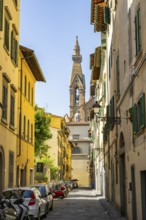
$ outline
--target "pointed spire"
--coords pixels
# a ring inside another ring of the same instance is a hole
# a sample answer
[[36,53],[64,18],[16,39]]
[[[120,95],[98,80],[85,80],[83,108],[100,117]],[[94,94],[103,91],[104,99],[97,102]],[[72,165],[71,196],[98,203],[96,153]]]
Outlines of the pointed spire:
[[78,41],[78,36],[76,36],[76,40],[74,48],[74,55],[72,57],[73,61],[79,63],[81,63],[82,59],[82,56],[80,54],[80,47]]
[[76,40],[74,50],[74,55],[80,55],[80,49],[78,41],[78,36],[76,36]]

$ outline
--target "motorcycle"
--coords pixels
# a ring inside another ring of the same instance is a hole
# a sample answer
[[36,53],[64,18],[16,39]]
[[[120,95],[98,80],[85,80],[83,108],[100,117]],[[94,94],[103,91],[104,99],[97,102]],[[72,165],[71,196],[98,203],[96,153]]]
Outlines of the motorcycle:
[[23,199],[21,198],[14,200],[14,203],[11,203],[11,201],[7,199],[1,199],[0,202],[0,219],[3,220],[30,220],[34,218],[28,215],[29,208],[25,205],[23,203]]

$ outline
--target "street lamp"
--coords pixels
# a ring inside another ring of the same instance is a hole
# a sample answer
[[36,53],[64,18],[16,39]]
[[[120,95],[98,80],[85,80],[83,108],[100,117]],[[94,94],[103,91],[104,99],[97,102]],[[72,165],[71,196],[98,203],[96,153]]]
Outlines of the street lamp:
[[99,111],[101,107],[98,101],[95,101],[93,105],[92,106],[93,110],[94,108],[94,113],[96,116],[96,120],[98,118],[105,122],[106,121],[107,121],[112,124],[120,124],[121,120],[121,118],[119,117],[107,116],[109,117],[100,117],[99,115]]

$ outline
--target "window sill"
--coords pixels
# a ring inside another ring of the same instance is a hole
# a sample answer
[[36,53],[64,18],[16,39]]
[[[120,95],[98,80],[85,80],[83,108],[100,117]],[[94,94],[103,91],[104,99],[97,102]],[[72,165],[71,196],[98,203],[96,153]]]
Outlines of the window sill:
[[6,119],[2,118],[1,121],[1,122],[7,126],[8,124]]

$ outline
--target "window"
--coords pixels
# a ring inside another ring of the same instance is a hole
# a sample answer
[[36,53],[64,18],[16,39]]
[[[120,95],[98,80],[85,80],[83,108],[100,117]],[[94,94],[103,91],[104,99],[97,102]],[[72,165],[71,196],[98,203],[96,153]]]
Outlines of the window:
[[18,5],[18,0],[13,0],[15,5],[16,5],[17,8]]
[[23,134],[25,140],[26,137],[26,117],[24,115],[23,126]]
[[145,94],[143,93],[140,98],[138,102],[135,104],[134,105],[131,109],[129,109],[130,114],[132,118],[133,128],[133,133],[135,134],[142,130],[143,128],[144,130],[145,124]]
[[33,124],[31,124],[31,142],[33,145]]
[[30,103],[30,81],[28,84],[28,100]]
[[117,56],[116,63],[116,75],[117,89],[117,95],[121,94],[120,93],[120,74],[119,61],[119,56]]
[[27,139],[29,143],[30,133],[29,135],[30,131],[30,123],[28,119],[27,126]]
[[16,38],[16,36],[17,32],[14,30],[12,30],[11,33],[11,57],[15,64],[17,65],[18,63],[18,42]]
[[79,135],[78,134],[74,134],[73,137],[74,140],[79,140]]
[[9,51],[9,22],[7,18],[5,18],[5,24],[4,37],[4,44],[7,50]]
[[33,88],[30,90],[32,90],[31,93],[31,103],[33,107],[33,101],[34,103],[33,99],[34,101],[33,94]]
[[3,27],[3,0],[0,0],[0,31],[2,31]]
[[141,49],[141,42],[140,27],[141,29],[140,22],[140,8],[139,6],[136,12],[135,19],[135,43],[136,53],[136,57],[138,55]]
[[2,102],[4,107],[2,111],[2,120],[3,118],[6,122],[7,120],[7,110],[8,96],[8,83],[4,78],[3,80],[3,85],[2,98]]
[[27,79],[25,75],[24,82],[24,94],[26,98],[27,95]]
[[14,127],[15,112],[15,95],[13,91],[11,91],[10,104],[10,126]]
[[36,166],[36,172],[43,173],[44,167],[44,163],[40,162],[38,162]]
[[82,153],[82,149],[79,147],[74,147],[72,150],[72,154],[81,154]]
[[9,187],[13,187],[13,183],[14,169],[14,154],[11,150],[9,153]]

